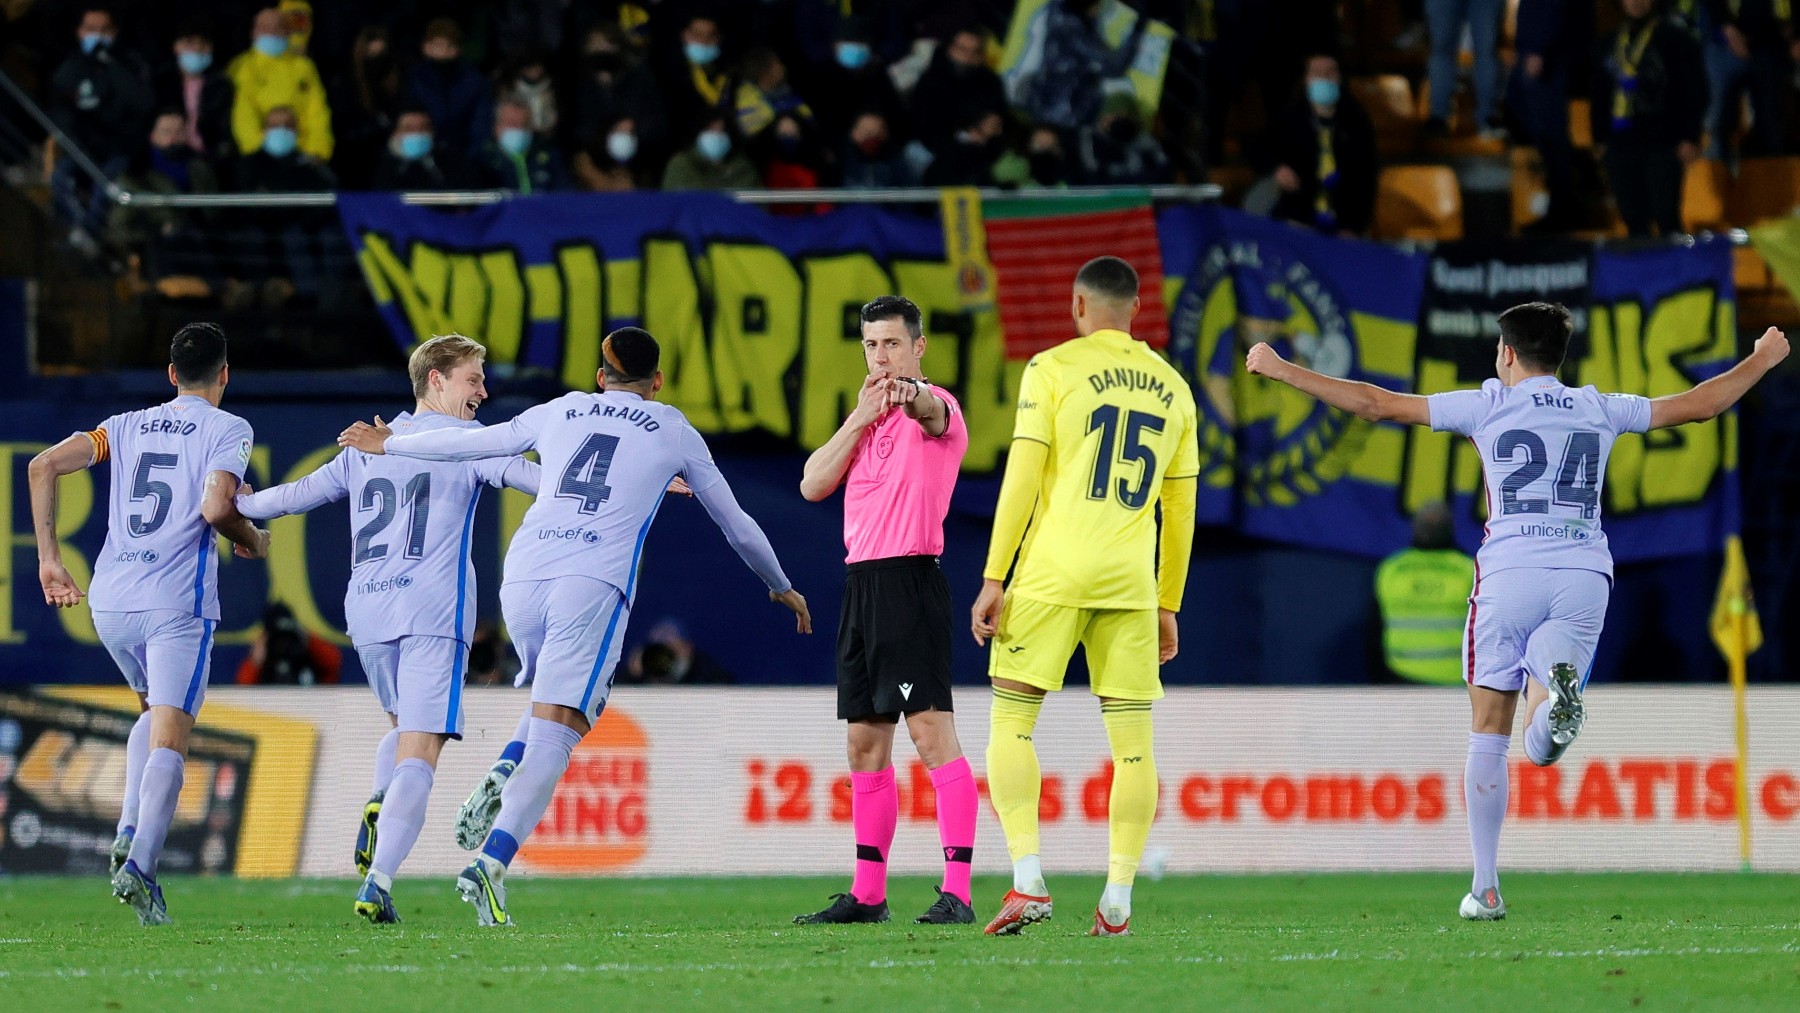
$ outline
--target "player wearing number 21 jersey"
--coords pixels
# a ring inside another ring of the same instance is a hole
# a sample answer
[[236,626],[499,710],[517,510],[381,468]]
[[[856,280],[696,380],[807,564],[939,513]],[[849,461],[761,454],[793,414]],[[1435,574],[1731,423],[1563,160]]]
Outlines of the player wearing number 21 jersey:
[[[515,456],[467,462],[431,462],[348,450],[300,480],[237,498],[242,514],[259,520],[302,512],[348,498],[351,524],[351,573],[345,596],[346,625],[369,682],[394,727],[377,745],[373,793],[364,810],[353,861],[364,878],[354,905],[357,913],[377,923],[399,921],[390,896],[394,876],[420,833],[443,742],[463,733],[462,692],[475,616],[476,586],[469,544],[482,486],[509,487],[534,495],[538,492],[539,465]],[[482,345],[458,334],[424,341],[408,360],[417,405],[393,419],[391,430],[401,434],[482,428],[472,419],[486,397]]]
[[340,437],[340,443],[371,453],[438,461],[470,461],[539,451],[544,484],[508,547],[501,598],[504,617],[531,684],[532,709],[522,757],[500,795],[500,809],[480,855],[458,878],[458,887],[484,926],[508,923],[502,877],[547,808],[574,747],[605,707],[624,637],[644,542],[671,479],[680,476],[774,598],[797,613],[800,632],[811,632],[804,599],[791,587],[764,533],[737,503],[699,434],[678,410],[653,400],[662,385],[657,342],[640,328],[626,328],[606,337],[599,393],[570,393],[487,429],[446,428],[403,436],[357,422]]
[[1476,921],[1504,918],[1506,911],[1498,886],[1497,849],[1509,792],[1507,758],[1519,692],[1525,690],[1527,709],[1525,745],[1529,760],[1542,766],[1559,760],[1586,720],[1583,692],[1604,619],[1611,586],[1612,559],[1601,524],[1603,479],[1607,458],[1617,437],[1712,418],[1732,407],[1759,378],[1788,354],[1788,340],[1773,327],[1758,341],[1752,354],[1727,372],[1682,393],[1653,399],[1567,387],[1558,380],[1572,330],[1570,313],[1560,305],[1531,302],[1501,313],[1496,372],[1480,389],[1420,397],[1321,375],[1287,362],[1265,343],[1250,349],[1247,367],[1368,420],[1416,423],[1470,438],[1480,453],[1487,486],[1487,534],[1479,550],[1464,642],[1464,669],[1474,711],[1464,778],[1474,867],[1471,889],[1459,908],[1462,917]]

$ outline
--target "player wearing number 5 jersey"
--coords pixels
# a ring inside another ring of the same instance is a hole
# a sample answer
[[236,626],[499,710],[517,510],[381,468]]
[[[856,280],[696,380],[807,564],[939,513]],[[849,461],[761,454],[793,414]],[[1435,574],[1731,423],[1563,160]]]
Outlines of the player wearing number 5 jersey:
[[[238,498],[238,509],[247,517],[263,519],[304,512],[348,497],[352,532],[350,577],[345,596],[346,625],[371,686],[394,726],[377,747],[373,795],[364,809],[354,862],[365,878],[353,904],[357,913],[377,924],[399,921],[390,896],[394,876],[420,834],[440,752],[446,740],[462,736],[461,694],[475,617],[476,585],[469,548],[475,512],[483,485],[538,493],[539,466],[518,456],[448,464],[365,454],[351,448],[300,480]],[[482,428],[472,419],[487,396],[483,366],[485,348],[467,337],[449,334],[425,341],[411,355],[408,366],[417,405],[393,419],[391,430],[401,434]]]
[[973,610],[972,629],[978,644],[994,639],[989,661],[994,694],[987,760],[990,795],[1014,861],[1014,883],[986,932],[1007,935],[1050,916],[1052,906],[1039,861],[1040,772],[1032,735],[1045,692],[1060,689],[1075,645],[1082,644],[1115,762],[1109,802],[1109,878],[1091,930],[1096,935],[1126,934],[1132,885],[1156,807],[1158,787],[1152,747],[1151,702],[1163,696],[1158,667],[1177,653],[1176,617],[1185,587],[1193,536],[1198,459],[1195,403],[1189,385],[1173,367],[1126,331],[1139,308],[1137,273],[1119,257],[1101,257],[1082,267],[1075,280],[1072,311],[1079,336],[1034,357],[1026,368],[1016,412],[1015,433],[998,503],[982,589]]
[[157,874],[158,861],[181,793],[189,737],[205,691],[219,611],[217,583],[217,534],[225,535],[245,558],[263,558],[269,535],[238,514],[232,503],[254,445],[250,424],[218,407],[229,380],[225,335],[215,324],[194,322],[178,331],[171,342],[169,376],[179,395],[167,404],[112,416],[91,431],[70,436],[31,461],[29,479],[39,555],[39,573],[47,604],[73,608],[84,595],[62,563],[56,527],[58,478],[95,464],[111,461],[107,536],[88,595],[96,633],[142,702],[144,713],[128,738],[125,805],[112,851],[114,896],[133,907],[144,926],[169,922]]
[[805,601],[787,580],[764,533],[737,503],[700,436],[679,410],[653,400],[662,385],[658,345],[647,332],[624,327],[603,341],[599,393],[572,393],[527,410],[507,424],[479,430],[448,428],[402,436],[357,422],[339,440],[366,453],[443,461],[479,460],[537,450],[544,470],[543,487],[508,547],[501,598],[504,616],[532,687],[532,715],[521,760],[502,791],[500,811],[478,858],[458,877],[458,890],[476,908],[480,925],[507,924],[503,876],[520,846],[546,810],[574,747],[605,706],[624,636],[645,538],[672,478],[681,476],[741,557],[768,587],[770,596],[796,613],[799,632],[811,632]]
[[1602,486],[1607,458],[1617,436],[1709,419],[1724,412],[1789,352],[1783,333],[1770,327],[1750,355],[1732,369],[1683,393],[1653,399],[1564,386],[1557,378],[1573,331],[1569,312],[1560,305],[1530,302],[1500,314],[1496,372],[1479,390],[1417,396],[1327,377],[1287,362],[1265,343],[1250,349],[1248,371],[1280,381],[1367,420],[1412,423],[1469,437],[1480,451],[1487,487],[1487,533],[1478,552],[1464,644],[1464,665],[1473,711],[1464,786],[1475,866],[1470,894],[1461,901],[1460,916],[1476,921],[1504,918],[1506,911],[1498,886],[1497,848],[1509,793],[1507,756],[1520,690],[1526,694],[1526,753],[1534,765],[1550,765],[1561,757],[1582,727],[1587,709],[1582,695],[1603,622],[1611,586],[1612,560],[1601,525]]

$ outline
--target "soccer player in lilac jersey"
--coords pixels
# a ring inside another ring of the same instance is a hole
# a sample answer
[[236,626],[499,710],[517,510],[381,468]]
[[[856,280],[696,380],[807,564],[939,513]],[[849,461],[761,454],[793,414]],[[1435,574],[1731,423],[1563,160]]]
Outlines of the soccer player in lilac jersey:
[[1520,690],[1526,691],[1526,755],[1540,767],[1559,760],[1586,720],[1583,690],[1602,627],[1611,586],[1612,560],[1601,525],[1602,478],[1615,437],[1714,418],[1734,405],[1762,376],[1787,356],[1790,344],[1780,330],[1768,328],[1745,359],[1726,372],[1681,393],[1653,399],[1564,386],[1557,378],[1572,332],[1570,313],[1560,305],[1529,302],[1501,313],[1496,372],[1481,388],[1419,397],[1322,375],[1286,361],[1265,343],[1249,351],[1247,368],[1370,421],[1398,421],[1467,436],[1479,450],[1487,483],[1487,531],[1478,553],[1464,645],[1464,665],[1473,711],[1464,785],[1474,864],[1472,887],[1459,909],[1465,920],[1498,920],[1507,914],[1498,883],[1497,849],[1509,793],[1507,756]]
[[76,433],[35,457],[29,467],[29,484],[39,556],[39,576],[47,605],[73,608],[85,596],[62,562],[56,526],[58,478],[102,462],[111,461],[108,533],[87,594],[97,634],[140,699],[144,712],[128,741],[126,802],[113,852],[112,893],[135,910],[142,925],[166,925],[170,919],[155,873],[181,790],[188,742],[209,675],[213,635],[219,620],[216,537],[224,534],[243,558],[264,558],[270,536],[236,511],[233,501],[251,453],[253,434],[249,423],[218,408],[229,379],[224,332],[212,323],[192,323],[178,331],[171,342],[169,376],[178,397],[160,406],[111,416],[89,432]]
[[[377,747],[374,792],[366,807],[353,859],[364,879],[353,909],[373,923],[399,922],[391,897],[393,878],[421,831],[440,753],[447,739],[462,737],[461,694],[475,619],[475,576],[469,550],[472,525],[482,486],[511,487],[535,496],[538,490],[539,465],[516,456],[446,464],[348,450],[300,480],[237,498],[239,512],[259,520],[303,512],[346,498],[350,500],[352,570],[345,598],[346,625],[371,685],[394,726]],[[482,428],[473,419],[486,397],[483,345],[458,334],[424,341],[411,355],[408,368],[417,405],[391,422],[392,431],[403,434]]]
[[811,633],[811,621],[805,600],[787,580],[764,533],[737,503],[699,434],[677,409],[654,401],[662,383],[657,342],[641,328],[623,328],[604,339],[598,393],[571,393],[530,409],[503,426],[396,435],[388,427],[355,423],[340,436],[340,444],[366,452],[440,461],[473,460],[539,451],[546,482],[508,547],[501,598],[503,613],[533,690],[524,754],[501,793],[501,808],[479,856],[457,878],[458,891],[475,907],[480,925],[508,924],[503,874],[545,811],[574,748],[603,710],[621,650],[645,537],[673,477],[681,476],[736,551],[767,586],[769,597],[796,613],[798,633]]

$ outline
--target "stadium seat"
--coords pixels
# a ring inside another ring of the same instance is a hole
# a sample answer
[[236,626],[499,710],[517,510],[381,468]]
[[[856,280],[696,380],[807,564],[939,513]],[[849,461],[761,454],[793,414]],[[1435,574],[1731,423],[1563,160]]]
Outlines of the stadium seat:
[[1364,106],[1372,121],[1376,132],[1378,149],[1382,155],[1389,156],[1408,152],[1414,143],[1422,120],[1414,100],[1411,85],[1405,77],[1395,74],[1352,77],[1349,82],[1352,95]]
[[1541,195],[1546,202],[1548,197],[1540,155],[1534,147],[1516,146],[1509,151],[1510,171],[1511,223],[1515,231],[1539,217],[1532,207],[1533,201]]
[[1589,99],[1570,99],[1568,112],[1571,143],[1578,150],[1592,149],[1593,145],[1592,125]]
[[1728,224],[1726,197],[1730,186],[1729,171],[1721,161],[1700,158],[1691,164],[1685,172],[1682,196],[1681,215],[1684,230],[1691,232],[1724,229]]
[[1747,228],[1766,219],[1789,215],[1800,203],[1800,157],[1782,156],[1746,159],[1741,162],[1737,179],[1730,189],[1726,201],[1727,218],[1732,225]]
[[1462,202],[1458,182],[1453,171],[1446,166],[1391,166],[1381,170],[1377,188],[1374,236],[1383,239],[1449,240],[1461,238],[1463,233]]

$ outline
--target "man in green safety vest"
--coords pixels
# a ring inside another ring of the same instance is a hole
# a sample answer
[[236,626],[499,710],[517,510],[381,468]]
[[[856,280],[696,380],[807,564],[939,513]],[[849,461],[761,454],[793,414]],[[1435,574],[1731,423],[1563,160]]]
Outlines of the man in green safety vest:
[[1453,686],[1464,683],[1462,644],[1475,561],[1453,545],[1450,509],[1442,502],[1427,503],[1413,517],[1413,545],[1384,559],[1376,571],[1375,588],[1383,619],[1383,648],[1387,666],[1396,674],[1410,681]]

